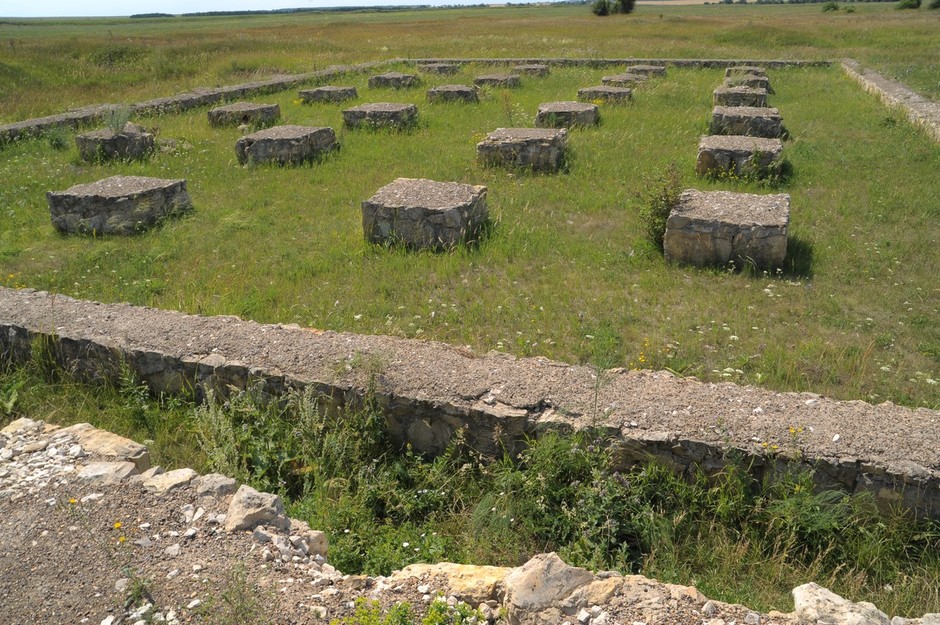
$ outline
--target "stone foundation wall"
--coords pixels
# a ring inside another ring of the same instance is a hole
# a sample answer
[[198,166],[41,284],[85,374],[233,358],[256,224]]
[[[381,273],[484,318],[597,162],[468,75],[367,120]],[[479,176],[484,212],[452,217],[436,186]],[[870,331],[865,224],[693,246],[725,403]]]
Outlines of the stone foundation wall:
[[[47,345],[61,363],[85,380],[116,378],[125,365],[156,392],[204,394],[207,389],[244,388],[254,382],[273,395],[307,385],[340,403],[359,401],[372,386],[393,438],[427,454],[440,453],[455,432],[464,429],[469,445],[491,456],[520,445],[524,437],[551,430],[570,431],[598,428],[611,440],[623,465],[654,459],[682,473],[719,471],[734,458],[763,478],[793,467],[813,468],[818,485],[872,492],[881,503],[902,505],[940,517],[940,413],[931,410],[830,400],[810,393],[782,393],[731,384],[707,384],[663,372],[614,370],[600,372],[603,382],[598,390],[594,369],[537,358],[520,359],[496,352],[482,357],[441,343],[320,331],[277,325],[262,325],[232,317],[203,317],[127,305],[100,304],[37,291],[0,288],[0,353],[15,361],[28,361],[36,345]],[[787,427],[804,428],[796,442]]]
[[933,101],[915,92],[898,82],[887,78],[872,70],[864,68],[861,64],[852,59],[844,59],[842,63],[842,67],[846,74],[853,78],[867,91],[877,95],[887,105],[900,107],[905,113],[911,122],[924,128],[929,135],[936,140],[940,142],[940,102]]

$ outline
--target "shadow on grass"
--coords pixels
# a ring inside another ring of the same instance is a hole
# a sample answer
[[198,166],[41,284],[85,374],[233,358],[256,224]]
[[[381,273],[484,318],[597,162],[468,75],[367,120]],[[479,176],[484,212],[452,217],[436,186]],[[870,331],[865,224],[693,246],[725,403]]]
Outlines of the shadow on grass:
[[787,246],[786,258],[781,268],[785,276],[804,278],[813,278],[813,258],[814,254],[812,244],[802,238],[795,236],[790,236]]

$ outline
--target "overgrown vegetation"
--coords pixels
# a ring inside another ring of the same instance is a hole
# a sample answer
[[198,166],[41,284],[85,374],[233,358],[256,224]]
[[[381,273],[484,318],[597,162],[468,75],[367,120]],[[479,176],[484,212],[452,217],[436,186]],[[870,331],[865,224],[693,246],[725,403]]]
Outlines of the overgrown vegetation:
[[640,218],[643,225],[646,238],[662,252],[665,232],[668,218],[671,211],[678,203],[682,191],[681,180],[679,170],[675,163],[670,163],[665,171],[650,177],[645,180],[642,202],[640,209]]
[[[223,470],[259,488],[286,496],[290,513],[329,533],[331,562],[345,572],[385,573],[414,562],[445,560],[478,564],[519,565],[535,553],[556,549],[570,563],[593,568],[642,573],[669,582],[693,584],[708,596],[765,610],[789,610],[789,589],[811,579],[849,598],[873,601],[888,613],[913,615],[940,610],[940,525],[894,510],[883,516],[868,495],[813,491],[811,473],[778,475],[775,481],[761,482],[753,477],[745,464],[731,460],[723,472],[683,480],[662,466],[618,467],[602,435],[586,433],[568,437],[548,433],[497,459],[482,458],[456,436],[444,454],[429,460],[388,440],[382,419],[372,402],[336,411],[308,392],[297,391],[277,402],[249,390],[200,406],[145,399],[127,379],[116,388],[93,388],[75,383],[61,370],[53,380],[34,365],[2,371],[0,389],[8,397],[13,387],[21,390],[10,414],[0,418],[1,424],[21,415],[64,422],[86,420],[141,439],[140,410],[161,416],[152,449],[155,462],[171,467],[185,464],[204,471]],[[253,609],[236,574],[220,606],[233,615]]]

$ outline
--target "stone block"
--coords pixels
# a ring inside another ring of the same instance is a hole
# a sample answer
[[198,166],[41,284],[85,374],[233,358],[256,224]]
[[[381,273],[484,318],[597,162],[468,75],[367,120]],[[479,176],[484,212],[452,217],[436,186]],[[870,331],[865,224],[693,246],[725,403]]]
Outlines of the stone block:
[[602,101],[608,103],[626,103],[632,101],[633,89],[624,87],[602,85],[598,86],[579,89],[578,95],[579,100],[592,102],[597,101]]
[[405,74],[398,72],[389,72],[370,77],[368,83],[369,88],[390,88],[399,89],[415,87],[420,84],[420,80],[418,76],[413,74]]
[[95,162],[109,160],[131,160],[144,158],[153,152],[155,145],[154,136],[135,124],[128,122],[124,127],[121,132],[117,133],[110,129],[103,129],[77,135],[75,139],[77,148],[81,159],[87,162]]
[[723,266],[731,261],[752,263],[759,268],[769,268],[781,265],[786,254],[791,197],[787,194],[759,195],[721,191],[705,192],[686,190],[681,195],[678,203],[672,210],[667,220],[664,242],[664,253],[667,261],[702,266]]
[[755,66],[732,66],[725,69],[725,78],[750,74],[766,77],[766,72],[763,67]]
[[772,138],[783,137],[785,132],[780,114],[776,108],[754,107],[726,107],[720,106],[714,108],[710,128],[711,134],[741,135]]
[[627,88],[631,88],[639,86],[648,80],[647,76],[633,73],[626,73],[602,77],[602,84],[609,86],[613,86]]
[[301,90],[299,94],[300,99],[306,103],[330,103],[341,102],[357,98],[358,94],[356,88],[351,86],[336,86],[328,85],[318,87],[313,89]]
[[498,165],[542,172],[554,172],[559,170],[563,165],[567,139],[567,129],[512,128],[500,128],[489,134],[482,142],[477,144],[477,159],[486,164]]
[[701,138],[697,157],[696,172],[700,175],[730,173],[736,175],[751,175],[760,176],[765,173],[780,159],[783,147],[781,139],[742,136],[738,135],[710,135]]
[[135,176],[113,176],[96,182],[76,185],[62,192],[47,192],[47,198],[54,227],[61,232],[106,235],[128,235],[143,231],[169,217],[191,210],[192,204],[186,188],[186,180],[161,179]]
[[419,70],[424,72],[442,75],[449,75],[456,74],[460,68],[459,64],[455,63],[425,63],[418,66]]
[[363,227],[366,240],[372,243],[402,243],[410,247],[421,249],[449,249],[464,241],[472,240],[488,217],[486,201],[486,187],[450,182],[438,182],[425,179],[399,178],[380,189],[370,198],[362,203]]
[[470,102],[475,103],[479,101],[477,90],[472,87],[464,85],[444,85],[427,90],[427,98],[429,102]]
[[244,124],[256,126],[267,126],[276,122],[280,117],[280,109],[278,104],[260,104],[245,102],[237,102],[232,104],[214,108],[208,111],[208,120],[210,125],[215,127],[230,126],[236,126]]
[[636,65],[629,66],[625,69],[627,74],[636,74],[651,77],[664,77],[666,73],[666,69],[664,66],[645,64],[638,64]]
[[235,149],[238,160],[241,164],[252,163],[260,164],[273,163],[282,165],[299,164],[317,159],[338,147],[335,134],[332,128],[286,125],[272,127],[240,138],[236,143]]
[[512,68],[512,71],[517,74],[530,75],[538,77],[546,77],[549,73],[549,66],[545,64],[532,63],[534,64],[523,64],[517,65]]
[[715,106],[740,107],[767,107],[767,91],[763,89],[752,88],[744,86],[722,86],[715,89],[713,94]]
[[475,78],[473,83],[477,86],[488,87],[517,88],[522,84],[519,76],[514,74],[491,74],[489,75],[482,75]]
[[350,108],[343,111],[344,122],[347,127],[354,128],[362,126],[405,128],[415,123],[417,119],[418,109],[414,104],[400,103],[369,103]]
[[567,128],[577,126],[591,126],[597,124],[599,120],[598,106],[590,103],[566,101],[539,104],[534,126],[546,128]]
[[735,76],[729,77],[724,80],[724,86],[729,87],[746,87],[754,89],[764,89],[769,93],[773,93],[770,84],[769,77],[753,74],[741,74]]

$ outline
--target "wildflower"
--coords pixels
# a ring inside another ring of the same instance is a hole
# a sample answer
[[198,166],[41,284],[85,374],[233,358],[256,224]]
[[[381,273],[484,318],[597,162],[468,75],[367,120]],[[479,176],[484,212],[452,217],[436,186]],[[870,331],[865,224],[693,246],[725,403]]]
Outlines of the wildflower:
[[77,499],[73,497],[71,498],[69,498],[68,502],[70,505],[74,505],[77,503]]
[[122,523],[119,521],[118,521],[113,524],[114,529],[119,529],[122,527]]
[[121,535],[118,539],[118,543],[123,543],[126,541],[126,537],[123,535]]

